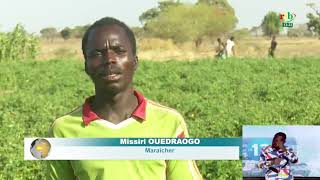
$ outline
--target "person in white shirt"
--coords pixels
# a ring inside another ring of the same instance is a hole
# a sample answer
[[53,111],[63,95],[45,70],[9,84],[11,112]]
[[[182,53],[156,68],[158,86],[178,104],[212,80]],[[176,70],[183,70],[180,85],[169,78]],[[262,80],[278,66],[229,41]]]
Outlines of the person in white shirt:
[[235,56],[235,51],[234,46],[235,48],[234,37],[232,36],[231,35],[230,39],[227,40],[226,45],[226,49],[227,57],[230,57]]

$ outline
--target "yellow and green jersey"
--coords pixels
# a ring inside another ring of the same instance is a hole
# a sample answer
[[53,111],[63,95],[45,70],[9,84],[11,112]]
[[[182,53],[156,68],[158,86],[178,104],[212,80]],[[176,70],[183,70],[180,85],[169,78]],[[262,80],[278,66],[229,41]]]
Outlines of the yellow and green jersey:
[[[158,104],[146,99],[136,91],[134,93],[138,100],[138,106],[129,118],[123,121],[118,124],[114,124],[106,120],[99,118],[91,109],[89,104],[90,98],[87,99],[83,105],[69,114],[55,120],[49,132],[50,137],[65,138],[132,138],[143,137],[168,138],[180,138],[189,137],[186,125],[182,116],[176,111],[167,107]],[[128,179],[133,180],[181,180],[195,180],[202,179],[194,161],[180,160],[89,160],[57,160],[55,161],[48,161],[49,172],[48,173],[48,179],[70,180],[68,179],[103,180],[109,179],[116,180],[124,180]]]

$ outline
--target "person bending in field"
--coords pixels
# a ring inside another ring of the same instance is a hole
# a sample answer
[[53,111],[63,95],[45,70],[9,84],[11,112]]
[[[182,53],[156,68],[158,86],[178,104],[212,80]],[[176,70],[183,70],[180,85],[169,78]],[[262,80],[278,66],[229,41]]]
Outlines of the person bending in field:
[[269,57],[270,57],[274,58],[275,56],[275,52],[277,45],[276,37],[274,36],[273,35],[270,47],[268,51],[269,53]]
[[291,163],[296,163],[298,162],[298,158],[295,154],[292,149],[285,146],[286,138],[286,134],[281,132],[275,134],[272,143],[273,144],[266,147],[261,150],[260,159],[258,166],[259,168],[263,168],[265,171],[265,179],[268,180],[293,180],[293,177],[291,167],[290,168]]
[[220,38],[217,39],[218,45],[216,49],[216,53],[215,57],[220,59],[224,59],[226,58],[225,47],[226,46],[225,43],[222,42]]
[[[95,95],[85,99],[82,105],[69,114],[55,120],[50,130],[50,136],[60,138],[88,138],[153,137],[182,138],[188,137],[188,132],[184,119],[177,111],[161,105],[147,99],[133,87],[133,80],[134,74],[138,66],[138,58],[136,54],[136,41],[133,32],[122,22],[114,18],[106,17],[97,21],[86,31],[82,40],[82,48],[84,59],[85,71],[92,81],[95,89]],[[160,160],[141,161],[137,160],[110,161],[94,160],[82,160],[66,161],[49,161],[49,170],[48,175],[49,179],[69,180],[73,179],[97,180],[95,179],[104,180],[110,179],[115,180],[122,180],[126,179],[135,180],[162,180],[166,179],[171,180],[191,180],[202,179],[194,161]]]

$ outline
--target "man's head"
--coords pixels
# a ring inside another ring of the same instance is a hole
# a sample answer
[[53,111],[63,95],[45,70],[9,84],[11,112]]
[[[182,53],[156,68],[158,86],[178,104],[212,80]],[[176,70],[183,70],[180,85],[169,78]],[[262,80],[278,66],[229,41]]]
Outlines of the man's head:
[[234,36],[231,36],[230,39],[232,41],[234,41]]
[[272,37],[272,40],[275,40],[276,38],[276,36],[274,34]]
[[217,38],[218,43],[221,43],[221,39],[219,38]]
[[82,49],[85,61],[85,70],[86,72],[94,82],[96,89],[102,89],[116,93],[127,88],[132,85],[133,76],[136,68],[138,60],[136,54],[136,41],[133,33],[127,25],[116,19],[107,17],[99,20],[89,27],[87,31],[86,31],[82,40]]
[[281,145],[284,145],[286,141],[286,134],[282,132],[279,132],[275,134],[273,138],[272,145],[273,148],[279,149]]

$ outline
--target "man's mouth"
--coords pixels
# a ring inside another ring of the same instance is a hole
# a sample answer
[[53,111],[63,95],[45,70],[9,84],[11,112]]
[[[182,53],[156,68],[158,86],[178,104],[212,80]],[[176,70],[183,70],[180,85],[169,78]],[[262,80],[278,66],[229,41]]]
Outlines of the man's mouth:
[[120,74],[113,73],[109,73],[107,74],[102,78],[109,81],[115,81],[119,79],[120,78]]
[[116,81],[120,79],[122,73],[121,72],[120,68],[115,67],[113,68],[105,67],[103,68],[101,67],[98,72],[98,77],[107,81]]
[[121,75],[122,74],[114,71],[109,70],[111,71],[105,71],[101,73],[99,73],[99,76],[103,79],[107,80],[108,81],[114,81],[119,80],[119,79]]

